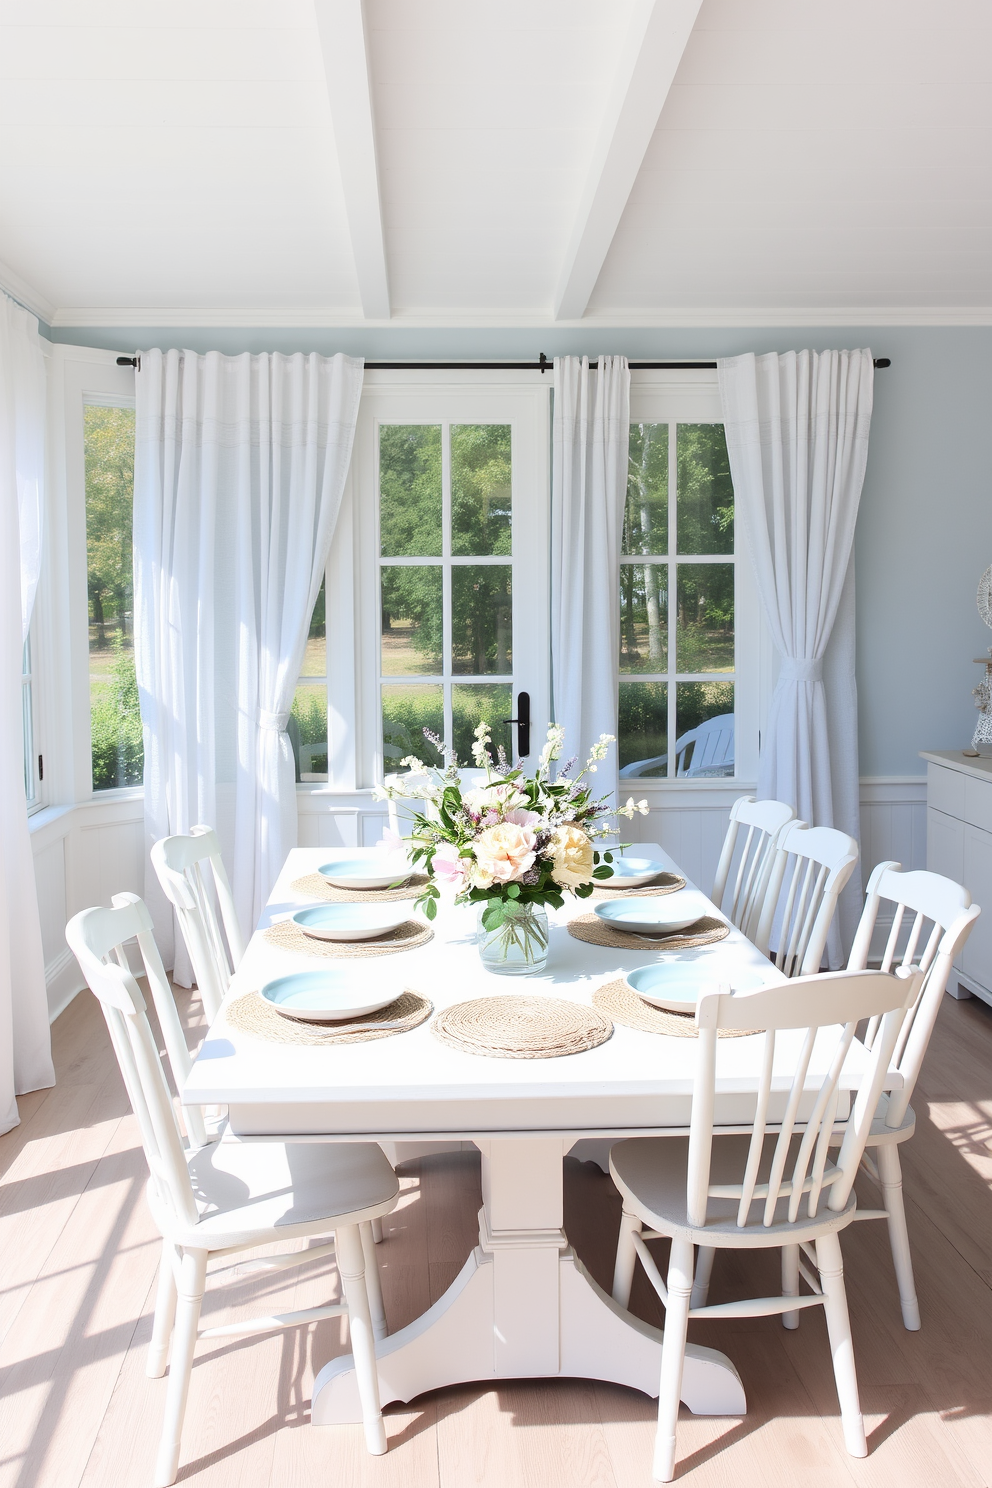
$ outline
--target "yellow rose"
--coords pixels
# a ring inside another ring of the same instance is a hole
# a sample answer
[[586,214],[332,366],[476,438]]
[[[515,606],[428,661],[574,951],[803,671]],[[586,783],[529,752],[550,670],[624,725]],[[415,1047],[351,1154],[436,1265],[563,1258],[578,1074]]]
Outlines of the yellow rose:
[[552,839],[551,848],[553,860],[552,878],[560,885],[573,888],[588,884],[592,879],[593,861],[593,849],[589,837],[581,828],[570,825],[559,828]]

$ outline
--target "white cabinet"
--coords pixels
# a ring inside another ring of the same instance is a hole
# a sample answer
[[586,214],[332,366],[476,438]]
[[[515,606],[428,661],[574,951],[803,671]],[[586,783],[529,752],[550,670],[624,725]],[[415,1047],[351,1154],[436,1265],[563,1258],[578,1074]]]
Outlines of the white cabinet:
[[950,978],[947,991],[959,997],[975,994],[992,1005],[992,759],[966,760],[959,752],[937,751],[922,754],[927,763],[927,868],[962,883],[985,912],[978,919],[955,967],[960,985]]

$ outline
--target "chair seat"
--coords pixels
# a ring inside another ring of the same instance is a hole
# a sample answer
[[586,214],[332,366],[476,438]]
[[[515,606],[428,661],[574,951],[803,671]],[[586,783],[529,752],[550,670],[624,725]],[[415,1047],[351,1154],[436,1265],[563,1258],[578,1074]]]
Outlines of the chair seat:
[[[779,1200],[772,1225],[762,1225],[764,1199],[753,1201],[746,1226],[737,1225],[738,1199],[709,1198],[706,1225],[700,1228],[689,1223],[687,1211],[688,1138],[635,1138],[613,1145],[610,1157],[611,1174],[625,1201],[624,1207],[664,1235],[678,1236],[707,1247],[761,1248],[797,1244],[846,1227],[854,1217],[857,1199],[852,1195],[844,1209],[833,1212],[826,1207],[828,1190],[821,1197],[817,1218],[806,1217],[807,1197],[802,1200],[798,1219],[788,1222],[788,1197]],[[710,1186],[739,1183],[745,1166],[750,1140],[746,1134],[713,1138]],[[757,1182],[766,1181],[777,1139],[771,1135],[765,1142]],[[790,1154],[789,1169],[800,1138],[795,1139]]]
[[[908,1107],[901,1123],[895,1127],[890,1127],[886,1124],[889,1096],[884,1091],[879,1100],[866,1143],[867,1149],[904,1142],[912,1136],[915,1130],[916,1118],[912,1107]],[[837,1132],[831,1139],[831,1146],[839,1146],[843,1138],[842,1132]]]
[[189,1152],[187,1163],[200,1218],[194,1226],[179,1218],[161,1201],[154,1179],[149,1183],[148,1198],[156,1222],[171,1240],[188,1247],[217,1249],[244,1243],[265,1244],[268,1238],[280,1240],[313,1233],[318,1228],[332,1229],[345,1215],[352,1224],[390,1211],[400,1188],[397,1177],[379,1146],[373,1143],[335,1143],[219,1142]]

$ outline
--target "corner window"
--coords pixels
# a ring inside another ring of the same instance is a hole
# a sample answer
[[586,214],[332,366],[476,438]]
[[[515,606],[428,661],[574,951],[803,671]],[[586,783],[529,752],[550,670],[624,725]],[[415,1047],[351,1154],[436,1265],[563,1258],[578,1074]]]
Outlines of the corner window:
[[142,784],[143,743],[134,658],[133,621],[133,560],[132,535],[135,421],[134,407],[84,403],[84,435],[91,756],[94,792]]

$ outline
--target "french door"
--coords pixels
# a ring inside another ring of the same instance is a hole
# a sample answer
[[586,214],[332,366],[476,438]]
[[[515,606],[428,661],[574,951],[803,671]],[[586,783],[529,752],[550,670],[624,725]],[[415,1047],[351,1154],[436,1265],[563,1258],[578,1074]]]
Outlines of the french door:
[[[356,770],[359,784],[374,784],[409,756],[439,764],[438,740],[455,751],[461,765],[471,765],[473,735],[479,721],[489,724],[493,745],[515,763],[540,751],[550,713],[549,603],[549,391],[546,385],[371,386],[364,391],[353,464],[359,676],[356,680],[361,723]],[[529,736],[520,722],[529,715]]]

